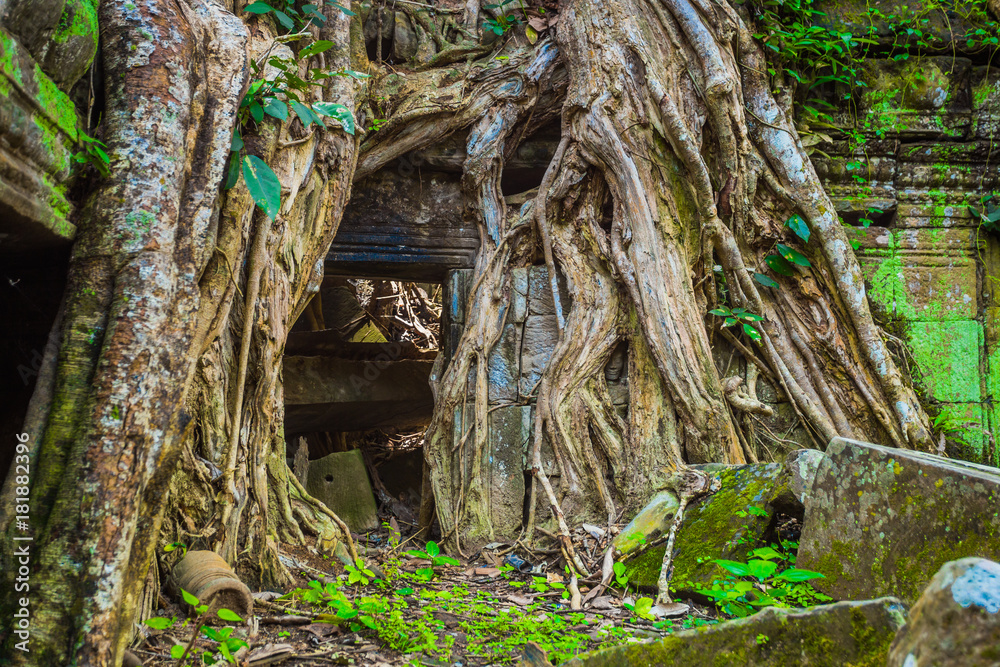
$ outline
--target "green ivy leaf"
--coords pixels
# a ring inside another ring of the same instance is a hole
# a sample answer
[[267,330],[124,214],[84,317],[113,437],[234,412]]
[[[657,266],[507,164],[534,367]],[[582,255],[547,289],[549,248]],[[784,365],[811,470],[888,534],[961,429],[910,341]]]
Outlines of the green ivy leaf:
[[273,97],[265,98],[265,104],[263,108],[264,113],[281,121],[287,120],[288,116],[288,111],[287,104]]
[[786,225],[804,242],[808,242],[810,237],[810,230],[805,220],[800,216],[796,214],[791,216],[786,222]]
[[343,13],[348,16],[355,16],[355,13],[349,10],[336,2],[332,2],[331,5],[337,8]]
[[291,30],[294,28],[294,21],[285,13],[276,9],[273,12],[279,23],[286,29]]
[[327,102],[317,102],[312,105],[313,111],[322,115],[334,118],[340,122],[345,132],[351,135],[355,134],[355,121],[352,113],[344,105]]
[[249,13],[261,15],[273,11],[274,8],[263,2],[255,2],[244,8],[244,11]]
[[258,207],[273,221],[276,217],[279,211],[281,196],[281,183],[275,174],[261,158],[252,155],[244,158],[242,165],[242,172],[250,193]]
[[217,616],[222,620],[233,622],[242,623],[243,619],[237,614],[231,610],[223,608],[217,612]]
[[777,255],[770,255],[765,258],[765,261],[770,268],[777,273],[786,276],[795,276],[794,268],[783,258]]
[[781,244],[777,244],[777,249],[781,256],[788,261],[801,266],[806,267],[812,266],[810,262],[805,256],[788,246]]
[[251,116],[257,124],[263,121],[264,114],[263,109],[258,102],[254,101],[250,106],[249,109]]
[[299,58],[306,58],[326,51],[334,47],[335,45],[332,41],[324,40],[318,40],[303,48],[299,53]]
[[803,569],[791,568],[782,572],[775,577],[776,580],[782,580],[792,582],[800,582],[820,578],[825,578],[825,575],[820,573]]
[[154,617],[146,620],[144,624],[151,628],[158,630],[162,630],[170,627],[175,623],[175,618]]
[[323,126],[322,120],[306,105],[296,100],[292,100],[290,103],[293,110],[306,129],[312,124]]
[[232,189],[238,182],[240,174],[240,161],[238,152],[231,152],[229,160],[229,165],[227,171],[227,176],[224,185],[224,189],[227,190]]
[[757,273],[753,273],[753,277],[755,281],[762,285],[767,287],[778,288],[780,287],[778,283],[773,279],[763,274]]

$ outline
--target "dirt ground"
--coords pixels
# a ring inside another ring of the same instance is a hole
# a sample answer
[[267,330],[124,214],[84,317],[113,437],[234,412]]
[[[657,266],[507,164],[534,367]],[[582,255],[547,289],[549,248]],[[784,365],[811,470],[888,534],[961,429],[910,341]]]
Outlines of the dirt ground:
[[[507,664],[559,664],[583,652],[632,641],[647,640],[678,630],[716,622],[712,609],[685,599],[690,608],[685,615],[656,622],[642,619],[625,606],[642,596],[656,596],[616,586],[587,597],[600,580],[600,560],[607,537],[597,534],[581,538],[581,555],[593,574],[578,585],[586,604],[581,612],[571,609],[567,575],[558,550],[527,552],[520,543],[515,553],[509,545],[491,545],[456,565],[441,562],[444,554],[437,555],[438,565],[433,567],[434,546],[416,544],[387,528],[360,538],[356,546],[365,568],[346,568],[342,563],[311,548],[285,546],[281,556],[297,580],[290,590],[255,592],[254,616],[249,623],[210,629],[209,633],[228,632],[234,658],[226,660],[220,643],[200,632],[183,663],[171,657],[172,646],[191,643],[194,627],[177,601],[166,601],[156,616],[178,619],[167,629],[142,628],[143,638],[131,651],[145,665],[237,664],[250,666],[331,664],[384,666],[389,665],[473,666]],[[504,562],[508,552],[523,557],[534,571],[520,572]]]

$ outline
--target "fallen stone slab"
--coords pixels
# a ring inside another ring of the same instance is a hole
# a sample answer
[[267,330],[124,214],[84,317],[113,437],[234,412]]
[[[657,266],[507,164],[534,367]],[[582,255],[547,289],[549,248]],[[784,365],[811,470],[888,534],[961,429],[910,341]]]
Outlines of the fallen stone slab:
[[767,608],[752,616],[670,635],[654,641],[620,646],[599,651],[566,663],[566,667],[645,667],[681,665],[752,665],[766,667],[782,665],[837,667],[845,665],[884,665],[892,639],[905,622],[905,609],[896,598],[882,598],[876,600],[844,602],[804,609]]
[[359,533],[376,529],[379,525],[374,497],[368,477],[361,450],[356,449],[346,452],[338,452],[310,462],[308,470],[308,481],[306,488],[309,494],[322,502],[342,519],[353,532]]
[[1000,564],[982,558],[965,558],[944,565],[933,578],[911,611],[909,622],[897,635],[890,649],[888,667],[995,667],[1000,664]]
[[[764,545],[764,540],[776,511],[799,511],[794,508],[796,501],[789,488],[789,477],[781,464],[770,463],[739,466],[708,464],[693,467],[713,475],[719,488],[716,492],[692,502],[687,508],[676,538],[672,588],[687,594],[693,588],[687,584],[707,586],[724,575],[712,560],[717,559],[744,561],[752,550]],[[627,555],[667,534],[678,503],[668,490],[657,495],[616,538],[615,547],[620,554]],[[655,546],[625,561],[630,584],[649,589],[656,588],[666,546]]]
[[815,588],[837,599],[864,599],[891,594],[911,603],[917,599],[935,572],[948,561],[974,556],[1000,560],[1000,470],[993,468],[908,450],[895,449],[837,437],[829,445],[805,501],[806,512],[796,567],[822,572],[826,578],[811,582]]

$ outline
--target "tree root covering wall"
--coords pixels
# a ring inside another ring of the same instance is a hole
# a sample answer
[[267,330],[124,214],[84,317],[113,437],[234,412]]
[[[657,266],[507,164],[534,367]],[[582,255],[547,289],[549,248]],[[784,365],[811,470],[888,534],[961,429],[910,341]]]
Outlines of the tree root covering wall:
[[[533,537],[534,526],[551,521],[568,562],[575,561],[567,522],[613,522],[686,462],[747,462],[757,455],[742,416],[766,412],[755,376],[786,402],[817,447],[838,435],[928,451],[939,446],[900,357],[872,316],[862,266],[794,126],[788,95],[773,96],[766,61],[747,21],[733,6],[692,0],[569,0],[540,39],[521,26],[490,45],[479,39],[480,7],[442,8],[434,16],[404,8],[417,46],[393,45],[396,58],[414,57],[405,70],[381,62],[384,29],[359,6],[356,20],[328,6],[324,27],[309,26],[310,37],[336,46],[299,64],[325,73],[349,68],[371,75],[364,83],[333,76],[308,94],[353,109],[360,129],[355,139],[336,128],[309,131],[295,119],[249,124],[241,134],[247,151],[268,163],[283,185],[282,204],[273,220],[257,210],[245,185],[220,193],[240,106],[254,62],[279,49],[271,21],[205,0],[149,2],[100,5],[106,111],[102,132],[111,156],[111,177],[98,183],[82,206],[59,333],[61,345],[45,362],[29,416],[34,654],[14,656],[21,663],[117,665],[156,579],[153,556],[170,541],[218,552],[251,582],[283,583],[287,576],[277,557],[278,541],[349,541],[343,523],[298,484],[285,465],[280,360],[287,332],[320,282],[322,263],[352,188],[385,166],[455,136],[466,136],[461,185],[465,220],[478,228],[479,248],[461,314],[462,333],[434,372],[436,405],[424,449],[443,539],[458,552],[497,538]],[[503,191],[504,167],[530,135],[556,124],[561,133],[537,189],[508,202]],[[490,403],[505,369],[489,362],[523,323],[521,335],[549,336],[552,354],[518,379],[517,391]],[[489,457],[507,428],[531,437],[528,487],[519,469],[504,477]],[[712,352],[724,343],[744,356],[746,380],[719,369]],[[722,307],[754,315],[734,334],[710,311]],[[501,521],[489,508],[499,486],[513,507]],[[518,484],[530,498],[523,523],[516,522]],[[18,531],[6,502],[0,524],[8,534]],[[774,249],[793,263],[774,273]],[[19,483],[11,476],[3,493],[10,499]]]

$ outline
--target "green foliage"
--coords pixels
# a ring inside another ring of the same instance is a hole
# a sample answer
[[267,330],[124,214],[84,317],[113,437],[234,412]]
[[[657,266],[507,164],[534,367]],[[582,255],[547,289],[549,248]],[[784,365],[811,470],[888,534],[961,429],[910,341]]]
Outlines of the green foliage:
[[109,166],[110,162],[109,157],[103,149],[108,148],[103,143],[80,130],[77,132],[80,150],[73,157],[74,162],[82,164],[88,164],[94,167],[103,179],[110,175],[110,170]]
[[[185,628],[192,619],[198,629],[189,642],[174,644],[171,649],[171,657],[178,661],[189,659],[189,655],[197,655],[196,662],[183,664],[195,664],[212,665],[218,662],[215,654],[220,654],[225,662],[236,665],[237,661],[234,655],[241,647],[248,647],[247,642],[237,637],[232,637],[234,627],[216,628],[198,623],[208,609],[207,605],[202,604],[196,596],[182,589],[182,599],[192,607],[195,615],[184,621],[180,628]],[[174,628],[177,622],[177,618],[152,617],[143,622],[153,630],[162,631]],[[199,634],[216,644],[216,651],[204,650],[199,655],[191,652],[196,638]],[[231,610],[223,608],[218,610],[217,615],[220,620],[236,623],[245,622],[240,616]]]
[[636,616],[645,620],[654,620],[651,610],[654,605],[654,599],[647,597],[641,597],[636,600],[634,604],[625,602],[623,606],[632,612]]
[[[714,601],[721,612],[731,616],[742,617],[749,615],[756,609],[769,606],[782,607],[806,607],[827,602],[832,599],[818,592],[805,582],[825,577],[819,573],[794,567],[794,556],[778,549],[777,544],[756,549],[750,553],[751,558],[746,562],[717,559],[713,561],[727,574],[723,578],[715,581],[708,587],[695,585],[694,590]],[[787,542],[783,545],[788,548],[797,547],[795,543]]]
[[613,571],[616,583],[624,590],[627,591],[629,576],[626,574],[627,570],[627,566],[622,562],[615,562],[613,566]]
[[375,576],[374,572],[366,568],[362,559],[357,557],[353,566],[349,564],[345,566],[345,570],[348,574],[348,584],[359,584],[366,587]]
[[[312,88],[323,86],[323,81],[338,75],[357,79],[368,78],[367,74],[344,68],[332,71],[318,67],[308,68],[304,78],[300,76],[302,63],[335,47],[333,42],[326,40],[314,40],[291,57],[272,55],[273,47],[259,60],[250,63],[254,79],[239,105],[237,129],[232,142],[230,161],[224,188],[230,189],[238,183],[241,173],[257,206],[274,221],[280,207],[280,181],[271,169],[257,156],[251,155],[240,158],[245,146],[242,135],[250,128],[262,124],[268,116],[280,122],[288,121],[291,111],[306,129],[315,126],[321,130],[327,129],[323,118],[333,118],[348,135],[355,134],[355,118],[346,106],[331,102],[308,102]],[[294,1],[280,0],[280,6],[258,1],[247,6],[243,11],[260,16],[270,15],[287,33],[278,37],[274,43],[293,43],[312,37],[306,29],[312,24],[322,25],[326,19],[315,4],[305,4],[298,10]],[[334,1],[332,5],[345,14],[353,16],[352,12]],[[275,74],[269,78],[265,76],[265,65],[272,67]]]
[[281,204],[281,184],[277,177],[267,164],[260,158],[254,155],[248,155],[243,160],[242,173],[250,193],[258,207],[272,220],[276,219]]
[[758,331],[748,323],[764,320],[762,316],[750,312],[743,308],[737,308],[731,309],[727,307],[721,307],[709,311],[710,314],[725,318],[723,324],[724,327],[732,326],[738,323],[742,324],[743,331],[753,340],[759,341],[761,337]]
[[424,550],[410,550],[405,553],[411,557],[423,559],[431,561],[431,567],[418,569],[415,574],[423,580],[428,581],[433,578],[435,572],[434,568],[445,566],[456,566],[460,565],[459,561],[453,558],[441,555],[440,549],[439,545],[432,541],[428,541]]
[[[514,0],[499,0],[499,3],[489,4],[485,5],[485,8],[496,12],[497,18],[486,18],[485,23],[486,29],[491,31],[498,36],[502,36],[513,27],[522,23],[522,17],[515,14],[509,14],[510,8],[506,6],[513,4]],[[521,5],[523,16],[523,2]]]

